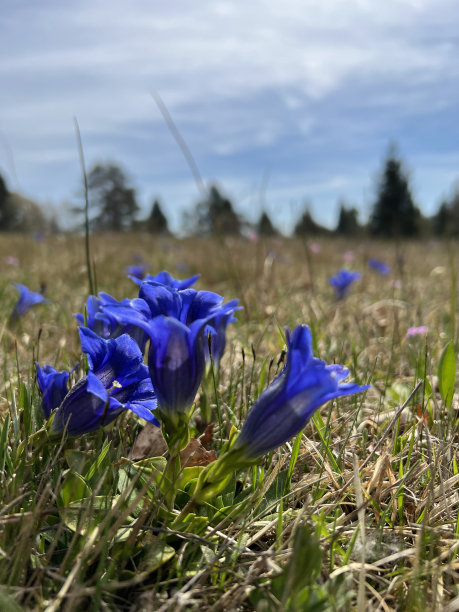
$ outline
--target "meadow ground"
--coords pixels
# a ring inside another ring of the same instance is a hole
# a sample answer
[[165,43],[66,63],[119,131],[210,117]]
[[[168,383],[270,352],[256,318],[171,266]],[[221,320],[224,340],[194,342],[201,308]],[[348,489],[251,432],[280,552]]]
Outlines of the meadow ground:
[[[228,329],[226,352],[219,371],[197,397],[193,433],[198,438],[203,404],[212,406],[213,435],[207,434],[205,452],[219,452],[233,426],[240,427],[252,403],[283,368],[286,329],[304,323],[312,329],[314,353],[326,362],[344,364],[350,369],[349,380],[372,385],[366,393],[340,398],[321,407],[300,435],[247,470],[238,471],[221,495],[181,517],[193,480],[181,481],[173,510],[164,508],[161,486],[149,477],[160,464],[145,456],[140,463],[127,458],[144,422],[126,413],[105,430],[70,439],[48,439],[35,380],[34,361],[69,370],[82,359],[74,313],[83,312],[88,293],[83,238],[58,236],[36,242],[21,236],[3,236],[0,244],[1,280],[0,478],[0,610],[30,610],[258,610],[450,610],[459,610],[459,532],[458,403],[454,391],[456,342],[455,270],[459,270],[454,244],[427,242],[392,244],[372,241],[316,240],[312,243],[276,238],[254,242],[234,238],[177,240],[140,235],[97,235],[90,239],[98,289],[119,299],[136,297],[138,289],[124,271],[139,253],[153,275],[165,268],[178,279],[201,273],[195,288],[213,290],[229,300],[238,297],[243,308]],[[18,296],[11,282],[21,282],[37,292],[44,283],[49,304],[38,305],[13,325],[9,317]],[[345,298],[338,301],[327,279],[343,266],[362,273]],[[385,276],[367,266],[370,257],[378,257],[392,268]]]

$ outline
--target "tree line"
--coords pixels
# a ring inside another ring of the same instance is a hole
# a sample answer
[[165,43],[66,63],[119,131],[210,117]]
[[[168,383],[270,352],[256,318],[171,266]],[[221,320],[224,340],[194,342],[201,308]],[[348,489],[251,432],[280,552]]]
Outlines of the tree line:
[[[395,148],[391,146],[378,181],[369,221],[365,224],[359,223],[358,210],[343,203],[339,205],[338,219],[334,229],[328,229],[315,221],[310,209],[307,205],[296,223],[293,232],[295,236],[320,235],[356,236],[369,235],[387,238],[424,236],[459,237],[459,188],[450,199],[442,201],[436,214],[431,217],[423,216],[413,197],[408,174]],[[88,174],[87,180],[91,214],[90,223],[92,232],[117,231],[139,231],[165,235],[170,234],[168,220],[156,198],[153,202],[149,214],[146,218],[138,220],[139,208],[136,193],[123,169],[116,164],[95,164]],[[190,235],[239,235],[251,232],[255,235],[274,236],[280,234],[266,211],[262,212],[257,223],[251,225],[235,209],[232,202],[220,193],[216,186],[211,186],[206,197],[183,215],[183,230]],[[9,192],[5,181],[0,174],[0,231],[41,231],[58,229],[55,220],[51,228],[38,207],[30,201]],[[78,215],[82,213],[84,207],[74,207],[71,211]]]

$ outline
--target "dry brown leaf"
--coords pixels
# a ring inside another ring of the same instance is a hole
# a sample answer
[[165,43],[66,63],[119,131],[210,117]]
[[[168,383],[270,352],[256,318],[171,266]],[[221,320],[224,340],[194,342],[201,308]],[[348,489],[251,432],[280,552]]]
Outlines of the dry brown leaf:
[[202,446],[206,447],[213,442],[213,437],[214,423],[209,423],[211,424],[208,424],[204,432],[199,436],[199,440],[202,445]]
[[[167,452],[168,448],[163,436],[161,429],[149,423],[147,423],[137,437],[128,456],[133,461],[137,461],[151,457],[164,456]],[[206,466],[217,459],[215,451],[206,449],[202,444],[202,440],[206,443],[212,442],[213,436],[213,425],[209,425],[206,429],[204,433],[199,439],[191,438],[186,448],[180,452],[180,459],[182,467]]]
[[162,429],[147,422],[142,430],[137,437],[129,454],[128,458],[134,461],[138,461],[150,457],[156,457],[164,455],[167,450],[167,445],[162,434]]
[[211,450],[209,451],[204,448],[199,440],[191,437],[189,444],[184,450],[180,452],[180,459],[182,467],[206,466],[217,459],[215,451]]

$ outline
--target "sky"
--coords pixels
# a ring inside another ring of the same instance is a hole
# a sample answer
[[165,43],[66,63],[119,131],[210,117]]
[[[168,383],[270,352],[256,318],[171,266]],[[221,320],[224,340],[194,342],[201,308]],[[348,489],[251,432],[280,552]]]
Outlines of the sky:
[[182,152],[173,137],[152,95],[159,94],[194,158],[205,185],[216,184],[242,214],[254,222],[265,209],[277,226],[288,233],[308,204],[316,221],[332,227],[336,224],[339,200],[357,208],[365,222],[374,202],[378,178],[391,143],[396,143],[410,178],[415,200],[425,214],[435,213],[442,198],[451,195],[459,175],[459,3],[455,0],[210,0],[161,0],[76,0],[71,3],[58,0],[3,0],[0,18],[0,170],[11,190],[17,190],[65,215],[70,205],[81,204],[81,171],[73,118],[79,122],[87,170],[100,161],[120,163],[137,193],[143,216],[148,214],[155,197],[159,199],[174,231],[181,228],[183,212],[191,209],[202,196]]

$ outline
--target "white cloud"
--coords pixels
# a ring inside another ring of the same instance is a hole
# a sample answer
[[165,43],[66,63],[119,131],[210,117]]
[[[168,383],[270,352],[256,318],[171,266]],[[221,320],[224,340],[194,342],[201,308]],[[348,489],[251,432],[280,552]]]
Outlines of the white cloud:
[[[459,94],[458,36],[455,31],[459,9],[455,0],[305,0],[202,1],[192,5],[186,0],[167,3],[152,0],[110,1],[77,0],[74,4],[47,0],[3,6],[0,18],[0,127],[13,148],[20,179],[30,190],[45,192],[47,182],[52,197],[64,197],[65,182],[74,181],[75,140],[72,117],[78,116],[88,161],[101,157],[128,160],[133,173],[144,177],[149,167],[153,182],[173,197],[172,184],[160,176],[181,175],[179,181],[188,179],[188,171],[149,93],[159,91],[206,175],[220,168],[219,157],[235,164],[244,184],[249,173],[260,173],[265,163],[288,159],[289,150],[298,151],[298,159],[292,157],[292,165],[309,151],[328,165],[326,147],[346,146],[348,151],[373,149],[404,132],[402,128],[414,115],[424,119],[457,110]],[[53,187],[50,179],[53,163],[67,167]],[[290,182],[301,174],[298,168],[291,168]],[[342,168],[336,168],[336,176],[344,176]],[[68,193],[74,189],[74,183],[66,187]],[[333,189],[346,189],[345,182]]]

